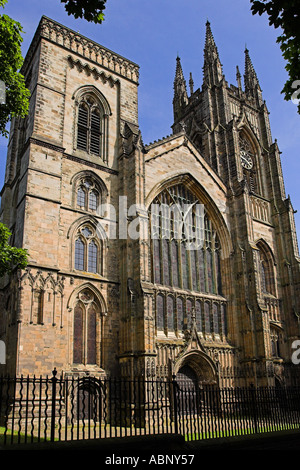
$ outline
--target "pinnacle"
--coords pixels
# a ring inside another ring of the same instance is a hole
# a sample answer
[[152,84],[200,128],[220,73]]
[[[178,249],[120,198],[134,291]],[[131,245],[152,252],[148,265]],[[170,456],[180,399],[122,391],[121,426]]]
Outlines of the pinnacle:
[[206,34],[204,50],[204,68],[203,66],[204,74],[204,79],[206,83],[212,84],[216,84],[220,82],[222,78],[223,74],[222,69],[222,65],[220,61],[218,50],[214,39],[209,21],[207,19],[206,26]]
[[184,77],[183,78],[183,74],[180,58],[177,54],[176,63],[176,65],[175,80],[179,79],[183,79]]
[[219,62],[220,60],[218,51],[213,34],[211,28],[210,22],[207,19],[206,26],[206,34],[204,50],[204,55],[205,59],[209,62],[213,62],[216,58]]
[[251,79],[257,82],[258,84],[258,79],[252,62],[250,56],[248,48],[246,46],[245,51],[245,76],[247,79]]

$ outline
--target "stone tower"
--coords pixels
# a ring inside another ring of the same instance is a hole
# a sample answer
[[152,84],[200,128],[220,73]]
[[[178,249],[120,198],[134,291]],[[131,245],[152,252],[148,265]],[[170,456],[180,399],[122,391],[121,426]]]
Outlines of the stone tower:
[[2,280],[0,339],[5,341],[7,353],[5,371],[15,374],[48,374],[54,367],[66,375],[93,374],[98,376],[149,377],[187,379],[200,385],[215,384],[222,386],[283,384],[292,381],[292,342],[299,337],[299,258],[292,204],[285,194],[278,145],[272,139],[267,109],[249,51],[245,51],[244,87],[237,67],[237,86],[227,84],[209,21],[206,26],[202,88],[195,90],[192,75],[187,88],[179,56],[176,60],[173,103],[174,119],[172,135],[145,146],[139,128],[137,108],[139,66],[48,18],[43,17],[31,44],[22,70],[31,91],[30,112],[25,120],[13,120],[8,149],[5,183],[2,192],[1,219],[12,231],[12,244],[29,249],[28,268]]

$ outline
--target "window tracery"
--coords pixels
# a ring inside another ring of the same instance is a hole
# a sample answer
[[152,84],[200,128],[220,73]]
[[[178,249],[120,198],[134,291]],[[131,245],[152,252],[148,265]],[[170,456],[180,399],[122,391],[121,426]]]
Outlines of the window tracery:
[[83,224],[77,231],[75,238],[74,263],[75,270],[86,271],[92,273],[102,274],[102,266],[103,246],[102,242],[97,235],[96,230],[92,225],[88,224]]
[[[177,185],[166,189],[156,197],[150,208],[150,215],[152,250],[153,282],[159,284],[202,292],[221,294],[222,290],[221,282],[220,251],[220,242],[216,231],[204,208],[203,218],[196,209],[197,199],[184,185]],[[191,249],[189,235],[197,235],[197,240],[202,240],[196,249]],[[180,218],[188,206],[193,208],[189,218],[185,220],[184,224],[180,224]]]
[[81,209],[88,211],[97,212],[102,202],[102,193],[101,189],[97,183],[93,178],[87,177],[82,177],[78,182],[76,188],[76,206]]
[[73,364],[94,365],[99,365],[100,357],[100,350],[98,346],[100,343],[100,308],[93,294],[90,290],[86,289],[78,295],[78,299],[74,308],[73,325]]
[[[149,212],[152,252],[152,268],[153,283],[157,289],[156,302],[156,326],[158,331],[162,331],[167,335],[180,335],[187,329],[191,329],[194,316],[197,331],[204,335],[218,335],[223,337],[227,334],[226,327],[226,300],[222,297],[221,266],[220,257],[221,247],[218,235],[204,207],[202,214],[196,211],[197,198],[189,189],[182,184],[178,184],[163,190],[154,200],[150,207]],[[191,210],[190,215],[185,221],[185,228],[180,222],[180,218],[188,206]],[[198,245],[194,245],[192,250],[190,244],[191,239],[203,241]],[[215,298],[215,302],[207,298],[211,296]],[[179,219],[175,214],[179,212]]]

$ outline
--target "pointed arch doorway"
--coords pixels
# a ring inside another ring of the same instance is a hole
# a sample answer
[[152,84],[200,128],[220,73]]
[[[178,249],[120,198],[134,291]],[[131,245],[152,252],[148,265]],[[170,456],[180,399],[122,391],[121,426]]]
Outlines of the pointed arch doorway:
[[175,374],[175,379],[177,386],[177,406],[179,414],[183,415],[196,413],[200,413],[204,406],[203,399],[203,389],[206,385],[212,387],[217,386],[218,382],[217,370],[216,366],[210,357],[204,352],[204,351],[192,350],[184,355],[178,360],[174,370]]
[[176,382],[180,385],[178,386],[183,386],[190,390],[198,388],[197,387],[197,382],[198,384],[197,376],[196,372],[187,364],[182,367],[181,368],[176,375]]
[[185,383],[191,387],[195,387],[201,388],[206,385],[218,385],[218,377],[216,364],[213,361],[205,352],[197,349],[192,349],[181,357],[178,360],[175,365],[174,371],[177,382],[181,384]]

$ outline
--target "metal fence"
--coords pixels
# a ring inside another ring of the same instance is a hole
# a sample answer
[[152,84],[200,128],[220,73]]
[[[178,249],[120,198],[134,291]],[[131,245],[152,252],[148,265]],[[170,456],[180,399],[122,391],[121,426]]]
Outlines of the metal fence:
[[264,388],[230,388],[222,389],[214,387],[195,388],[190,385],[174,381],[135,379],[137,380],[113,379],[101,379],[89,376],[79,377],[57,377],[55,370],[52,377],[38,377],[0,378],[0,444],[27,443],[35,442],[91,439],[160,434],[182,434],[187,441],[258,433],[299,428],[300,422],[300,387]]

